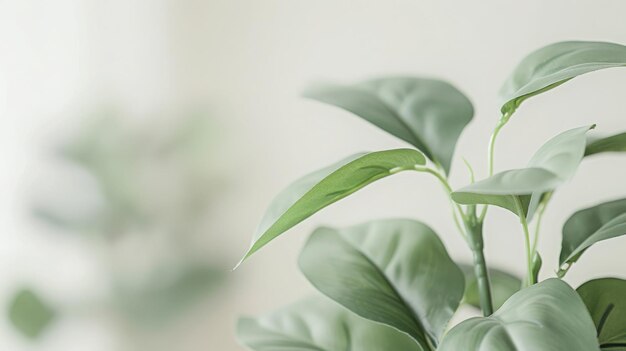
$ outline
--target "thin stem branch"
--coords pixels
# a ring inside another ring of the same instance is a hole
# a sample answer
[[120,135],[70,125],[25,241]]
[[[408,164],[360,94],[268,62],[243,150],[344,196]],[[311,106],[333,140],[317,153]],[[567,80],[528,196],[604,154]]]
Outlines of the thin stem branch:
[[518,214],[523,231],[525,240],[525,245],[527,265],[527,274],[528,284],[532,285],[536,283],[534,278],[533,269],[533,265],[532,261],[533,255],[531,251],[530,235],[529,231],[528,224],[521,201],[518,196],[512,196],[513,200],[515,204],[517,214]]
[[545,194],[542,200],[539,208],[537,211],[537,215],[536,219],[535,228],[532,244],[532,252],[533,258],[537,250],[540,230],[543,217],[549,201],[550,201],[553,192],[550,192]]
[[469,172],[470,178],[470,182],[472,185],[475,181],[475,173],[472,166],[471,165],[467,159],[463,158],[463,162],[464,162]]
[[[477,281],[481,306],[484,316],[490,316],[493,312],[493,305],[488,271],[484,254],[484,248],[482,228],[482,222],[479,222],[474,211],[465,212],[460,205],[453,201],[451,197],[452,189],[446,177],[439,171],[429,167],[419,166],[414,166],[415,170],[432,174],[438,179],[443,186],[447,194],[452,207],[453,217],[456,225],[462,235],[472,250],[474,262],[474,270]],[[462,218],[460,222],[456,214]],[[462,220],[464,227],[460,226]]]
[[[494,174],[495,154],[495,146],[497,138],[501,130],[508,122],[513,112],[507,112],[502,115],[495,128],[491,135],[488,147],[488,177],[492,176]],[[486,204],[482,209],[479,219],[480,222],[483,222],[486,215],[488,208]]]
[[438,171],[428,167],[418,166],[414,166],[415,170],[432,174],[438,179],[443,186],[450,200],[452,205],[458,212],[464,222],[468,220],[467,214],[463,210],[460,205],[455,202],[450,198],[450,194],[451,194],[453,190],[445,177]]

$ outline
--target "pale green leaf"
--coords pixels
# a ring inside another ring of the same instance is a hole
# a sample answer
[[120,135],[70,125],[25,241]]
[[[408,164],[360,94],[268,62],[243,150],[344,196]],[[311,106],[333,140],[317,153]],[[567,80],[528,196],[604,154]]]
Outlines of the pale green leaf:
[[583,157],[586,144],[586,133],[594,126],[586,126],[569,130],[558,135],[546,142],[534,155],[528,164],[527,168],[505,171],[494,175],[481,181],[476,182],[452,193],[453,200],[461,204],[489,204],[505,208],[517,214],[514,197],[520,198],[525,214],[531,217],[544,193],[553,190],[571,178],[574,174]]
[[428,158],[441,165],[448,173],[458,137],[473,117],[473,108],[471,102],[456,88],[447,82],[431,79],[407,77],[394,77],[371,80],[351,85],[323,84],[313,85],[304,92],[303,96],[342,108],[353,113],[389,133],[413,145],[425,154]]
[[426,225],[416,221],[403,219],[391,219],[374,221],[343,229],[320,228],[312,234],[299,259],[300,268],[309,281],[320,291],[362,317],[391,326],[410,335],[427,350],[429,344],[436,344],[462,299],[464,288],[463,273],[450,258],[438,236]]
[[597,242],[617,237],[626,234],[626,199],[621,199],[600,204],[574,213],[565,223],[563,229],[563,234],[559,264],[561,265],[560,275],[563,275],[571,265],[578,260],[578,259],[585,250]]
[[602,350],[611,351],[626,351],[626,281],[621,279],[613,278],[604,278],[589,281],[578,288],[577,291],[586,305],[593,320],[596,327],[598,339]]
[[320,210],[337,201],[346,197],[371,183],[395,173],[406,170],[412,170],[417,165],[424,165],[426,161],[424,155],[418,151],[411,149],[397,149],[356,155],[299,179],[284,190],[273,200],[264,216],[258,229],[253,238],[251,246],[242,261],[248,257],[275,238]]
[[409,351],[425,351],[407,335],[384,325],[367,320],[360,317],[324,297],[317,297],[304,300],[260,318],[240,318],[237,324],[237,338],[245,346],[256,351],[380,351],[386,350]]
[[492,316],[471,318],[457,325],[447,333],[438,351],[458,351],[462,350],[481,351],[537,351],[541,350],[560,351],[588,351],[599,350],[594,324],[585,306],[576,292],[564,282],[558,279],[552,278],[517,292],[497,311]]
[[512,113],[522,102],[528,98],[556,87],[573,78],[586,73],[608,68],[626,66],[626,47],[615,43],[582,41],[569,41],[552,44],[539,49],[526,56],[517,66],[513,72],[507,79],[500,92],[503,113]]

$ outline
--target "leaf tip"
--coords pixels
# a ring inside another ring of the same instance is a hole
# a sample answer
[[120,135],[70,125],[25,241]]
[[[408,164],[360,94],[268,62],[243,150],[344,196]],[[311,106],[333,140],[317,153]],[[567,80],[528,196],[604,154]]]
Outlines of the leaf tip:
[[231,271],[234,271],[238,269],[254,252],[251,247],[244,255],[239,261],[232,269]]

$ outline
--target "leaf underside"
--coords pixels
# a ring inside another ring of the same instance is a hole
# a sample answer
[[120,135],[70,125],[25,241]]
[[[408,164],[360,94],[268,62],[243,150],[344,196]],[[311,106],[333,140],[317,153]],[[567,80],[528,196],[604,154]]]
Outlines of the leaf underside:
[[579,211],[573,214],[565,223],[563,229],[563,234],[559,264],[562,266],[568,266],[577,261],[584,251],[597,242],[617,237],[626,234],[626,199],[621,199],[604,203],[588,208]]
[[602,350],[613,351],[622,351],[626,350],[626,281],[621,279],[613,278],[602,278],[589,281],[580,286],[577,290],[583,301],[587,307],[596,327],[598,340]]

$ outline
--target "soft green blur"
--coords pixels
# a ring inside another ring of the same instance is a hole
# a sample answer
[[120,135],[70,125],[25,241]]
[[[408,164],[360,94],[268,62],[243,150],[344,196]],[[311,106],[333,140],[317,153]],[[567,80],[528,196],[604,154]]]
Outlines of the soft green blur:
[[[225,258],[205,245],[199,245],[199,239],[218,239],[207,230],[206,218],[217,196],[226,184],[211,161],[215,135],[209,118],[203,113],[180,114],[172,118],[155,117],[140,125],[129,125],[129,118],[111,109],[104,109],[83,119],[83,125],[63,142],[54,154],[56,162],[76,167],[92,180],[91,187],[79,183],[73,188],[54,192],[58,196],[40,199],[32,204],[32,215],[38,220],[55,229],[55,233],[79,236],[89,254],[94,256],[107,273],[101,277],[106,288],[98,299],[76,299],[61,306],[46,301],[46,292],[21,288],[11,302],[10,317],[15,327],[27,337],[36,339],[56,320],[69,314],[102,315],[125,328],[120,337],[128,350],[141,346],[143,337],[158,338],[160,333],[181,318],[194,306],[211,297],[215,291],[225,284]],[[95,195],[97,201],[79,200],[69,204],[62,197],[90,192]]]

